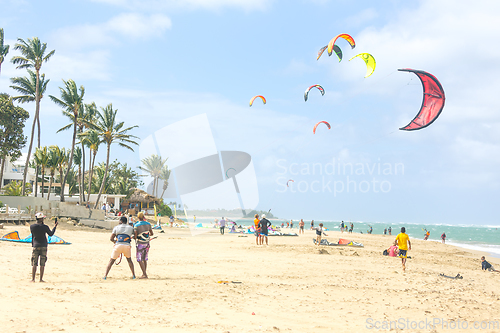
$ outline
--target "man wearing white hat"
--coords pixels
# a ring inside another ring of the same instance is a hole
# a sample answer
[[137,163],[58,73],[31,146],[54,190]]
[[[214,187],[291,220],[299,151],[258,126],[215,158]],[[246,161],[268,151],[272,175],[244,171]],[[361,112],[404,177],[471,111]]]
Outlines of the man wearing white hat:
[[43,279],[45,264],[47,260],[47,253],[48,243],[46,235],[53,236],[55,232],[58,223],[56,218],[55,222],[54,227],[51,231],[48,226],[44,224],[44,220],[45,216],[41,211],[35,214],[36,219],[36,223],[31,225],[30,229],[32,236],[32,245],[33,249],[31,261],[32,265],[32,278],[31,282],[35,282],[35,278],[38,264],[38,261],[40,261],[40,282],[44,282]]

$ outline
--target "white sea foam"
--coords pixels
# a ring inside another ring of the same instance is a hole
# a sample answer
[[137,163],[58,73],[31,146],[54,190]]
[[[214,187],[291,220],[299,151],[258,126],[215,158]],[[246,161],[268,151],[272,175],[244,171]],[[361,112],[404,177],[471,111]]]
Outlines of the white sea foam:
[[490,253],[492,256],[496,257],[500,257],[500,245],[484,244],[475,244],[465,243],[455,242],[451,241],[446,243],[448,244],[460,247],[467,249],[484,252]]

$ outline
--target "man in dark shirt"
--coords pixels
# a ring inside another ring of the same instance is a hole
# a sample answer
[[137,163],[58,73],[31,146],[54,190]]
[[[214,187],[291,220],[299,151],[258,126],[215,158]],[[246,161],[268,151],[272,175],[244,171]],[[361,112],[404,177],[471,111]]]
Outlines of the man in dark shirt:
[[271,222],[270,221],[266,219],[266,215],[264,214],[263,213],[262,218],[259,222],[259,228],[261,229],[260,233],[263,238],[265,239],[266,245],[268,245],[268,227],[271,226]]
[[490,263],[486,261],[484,256],[481,257],[482,265],[482,270],[487,271],[500,272],[500,271],[496,270]]
[[32,265],[32,278],[31,282],[35,282],[35,278],[39,259],[40,257],[40,282],[44,282],[43,279],[45,264],[47,260],[47,251],[48,243],[46,235],[52,236],[55,232],[58,223],[56,218],[54,226],[52,230],[46,225],[44,224],[44,220],[45,216],[41,211],[35,215],[37,222],[31,225],[30,229],[32,236],[32,245],[33,249],[31,261]]

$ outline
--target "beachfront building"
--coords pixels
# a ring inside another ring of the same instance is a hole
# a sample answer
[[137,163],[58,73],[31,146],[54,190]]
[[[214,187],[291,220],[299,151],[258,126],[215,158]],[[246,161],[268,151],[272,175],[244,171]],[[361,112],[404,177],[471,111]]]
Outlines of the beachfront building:
[[[15,161],[11,160],[10,156],[5,157],[5,162],[2,181],[2,187],[3,187],[13,181],[18,181],[22,183],[25,166],[27,154],[22,154],[22,156]],[[27,176],[25,180],[33,185],[35,183],[36,171],[32,168],[28,168]]]
[[134,215],[138,213],[139,211],[143,211],[147,214],[152,215],[154,214],[154,205],[157,205],[162,201],[156,197],[151,195],[144,191],[136,188],[129,198],[123,200],[121,204],[121,208],[129,213]]

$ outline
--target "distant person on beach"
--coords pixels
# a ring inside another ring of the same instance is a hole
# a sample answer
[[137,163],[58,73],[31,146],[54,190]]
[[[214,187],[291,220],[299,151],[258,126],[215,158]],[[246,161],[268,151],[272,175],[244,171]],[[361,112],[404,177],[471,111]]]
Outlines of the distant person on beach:
[[482,265],[482,270],[487,271],[500,272],[500,271],[494,269],[494,268],[491,264],[486,261],[484,256],[481,257]]
[[37,270],[38,264],[40,264],[40,277],[39,282],[45,282],[43,278],[45,266],[47,259],[47,255],[48,243],[46,235],[53,236],[55,232],[58,225],[57,218],[55,220],[54,226],[52,230],[44,223],[45,216],[42,211],[35,214],[36,222],[30,226],[30,229],[32,237],[32,255],[31,259],[32,269],[32,278],[31,282],[35,282],[35,278]]
[[194,222],[196,222],[196,216],[195,215],[193,216]]
[[441,234],[442,243],[445,244],[446,234],[443,232],[442,236]]
[[261,236],[263,239],[261,240],[261,244],[263,244],[263,241],[265,237],[265,239],[266,245],[268,245],[268,227],[271,226],[271,222],[270,221],[266,219],[266,215],[264,214],[263,213],[262,218],[259,222],[259,226],[261,230]]
[[284,222],[282,222],[281,227],[282,228],[284,228]]
[[219,222],[219,226],[221,235],[224,235],[225,225],[226,225],[226,221],[223,216],[222,218]]
[[344,231],[344,221],[342,221],[340,226],[342,234]]
[[132,226],[132,228],[134,224],[134,220],[132,214],[129,214],[128,224]]
[[290,223],[290,228],[293,228],[293,220],[291,220]]
[[354,228],[353,224],[351,221],[350,226],[349,233],[352,233],[353,232],[353,228]]
[[318,228],[317,226],[316,230],[315,228],[316,232],[316,245],[319,246],[321,242],[322,235],[328,236],[323,230],[323,223],[320,223]]
[[127,260],[130,269],[132,273],[132,278],[135,279],[135,274],[133,262],[131,258],[131,240],[134,233],[134,228],[127,223],[127,218],[124,216],[122,216],[118,225],[114,227],[110,239],[114,244],[113,250],[111,254],[111,258],[107,266],[105,275],[103,279],[107,280],[107,276],[109,272],[116,260],[120,256],[124,256]]
[[313,221],[312,219],[311,224],[310,230],[313,230],[314,226],[314,219]]
[[428,240],[429,236],[430,236],[430,232],[426,230],[426,232],[424,236],[424,240]]
[[387,233],[387,228],[385,228],[384,231],[384,235],[388,234]]
[[287,222],[287,228],[289,228],[290,224],[290,222]]
[[399,256],[402,260],[403,273],[404,271],[405,273],[406,265],[407,251],[412,249],[411,248],[411,243],[409,239],[409,237],[405,232],[405,227],[401,227],[401,233],[396,236],[395,242],[398,246],[399,250]]
[[143,279],[147,279],[147,267],[148,255],[150,247],[150,237],[153,236],[153,231],[150,223],[145,220],[144,212],[139,212],[137,215],[139,221],[134,224],[134,230],[135,238],[137,242],[136,255],[137,260],[143,273],[143,275],[139,278]]
[[254,219],[254,224],[256,240],[256,244],[258,245],[262,245],[263,241],[260,233],[261,229],[259,227],[259,221],[260,223],[259,215],[257,214],[255,214]]
[[388,234],[391,235],[392,235],[392,229],[390,226],[388,229]]
[[370,229],[368,230],[367,231],[368,234],[372,234],[373,229],[369,224]]
[[304,228],[305,224],[302,218],[299,223],[299,235],[300,233],[304,234]]
[[172,214],[169,219],[170,225],[170,227],[173,227],[174,221],[174,217]]

